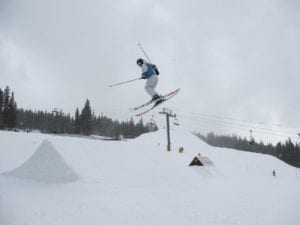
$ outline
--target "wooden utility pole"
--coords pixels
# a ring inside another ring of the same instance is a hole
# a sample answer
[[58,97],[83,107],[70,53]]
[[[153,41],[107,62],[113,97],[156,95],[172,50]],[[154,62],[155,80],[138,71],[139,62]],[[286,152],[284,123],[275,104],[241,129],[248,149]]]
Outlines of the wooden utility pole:
[[165,108],[163,108],[163,112],[158,112],[161,114],[162,114],[166,115],[167,131],[167,143],[168,143],[167,147],[167,151],[171,151],[171,147],[170,134],[170,127],[169,118],[172,117],[176,117],[176,114],[172,114],[172,111]]

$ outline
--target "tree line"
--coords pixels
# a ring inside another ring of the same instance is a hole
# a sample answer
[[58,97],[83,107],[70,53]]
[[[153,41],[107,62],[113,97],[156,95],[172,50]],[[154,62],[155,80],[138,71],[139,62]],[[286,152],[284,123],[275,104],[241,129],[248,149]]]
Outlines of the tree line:
[[231,148],[234,149],[246,151],[272,155],[272,156],[276,157],[293,166],[300,168],[300,144],[296,143],[295,145],[290,138],[283,143],[279,142],[275,146],[271,144],[266,145],[262,142],[257,143],[253,137],[250,141],[245,138],[238,137],[237,135],[216,135],[212,132],[205,135],[200,134],[202,133],[195,133],[198,137],[210,145],[217,147]]
[[16,127],[17,123],[17,105],[14,98],[14,92],[11,93],[10,88],[7,86],[4,90],[4,92],[0,87],[0,129],[11,129]]
[[131,119],[125,122],[121,122],[102,115],[97,117],[93,112],[89,100],[87,99],[82,110],[76,109],[74,117],[65,113],[58,109],[54,109],[50,112],[46,111],[38,111],[18,109],[14,97],[14,93],[10,91],[10,87],[6,87],[4,91],[0,90],[0,129],[16,129],[29,131],[34,130],[38,130],[44,133],[71,134],[91,135],[91,134],[114,138],[118,138],[122,136],[125,138],[133,138],[138,136],[143,133],[149,132],[157,129],[157,127],[148,123],[144,125],[142,118],[137,124]]

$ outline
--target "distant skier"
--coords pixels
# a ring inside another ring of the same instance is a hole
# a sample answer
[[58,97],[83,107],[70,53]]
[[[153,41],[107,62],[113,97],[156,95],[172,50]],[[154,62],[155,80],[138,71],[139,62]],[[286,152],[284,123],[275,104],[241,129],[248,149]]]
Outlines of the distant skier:
[[159,72],[156,66],[156,65],[146,62],[146,60],[140,58],[140,59],[137,60],[137,65],[141,67],[142,71],[142,75],[141,78],[143,79],[147,79],[145,86],[145,89],[148,94],[152,97],[152,101],[156,101],[156,104],[158,104],[162,102],[163,101],[161,97],[155,90],[156,87],[158,82],[158,78]]

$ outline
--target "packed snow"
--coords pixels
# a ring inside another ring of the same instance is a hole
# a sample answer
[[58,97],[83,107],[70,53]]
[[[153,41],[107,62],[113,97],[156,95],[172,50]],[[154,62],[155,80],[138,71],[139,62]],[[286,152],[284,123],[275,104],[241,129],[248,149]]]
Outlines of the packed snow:
[[[178,130],[171,130],[172,151],[166,151],[166,130],[160,130],[156,132],[145,134],[133,140],[109,141],[95,139],[31,133],[0,132],[0,225],[96,225],[100,224],[123,225],[164,225],[168,224],[177,225],[254,225],[300,225],[300,171],[271,156],[209,146],[190,133]],[[201,167],[188,165],[198,153],[212,160],[214,165]],[[184,151],[179,154],[179,147],[183,147]],[[272,175],[276,170],[276,176]]]

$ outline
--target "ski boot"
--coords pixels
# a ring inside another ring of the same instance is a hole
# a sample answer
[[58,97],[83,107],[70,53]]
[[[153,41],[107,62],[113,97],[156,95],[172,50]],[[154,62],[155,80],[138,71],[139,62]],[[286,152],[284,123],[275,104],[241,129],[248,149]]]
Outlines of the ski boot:
[[152,101],[154,101],[155,102],[155,106],[163,102],[163,97],[157,94],[153,96]]

